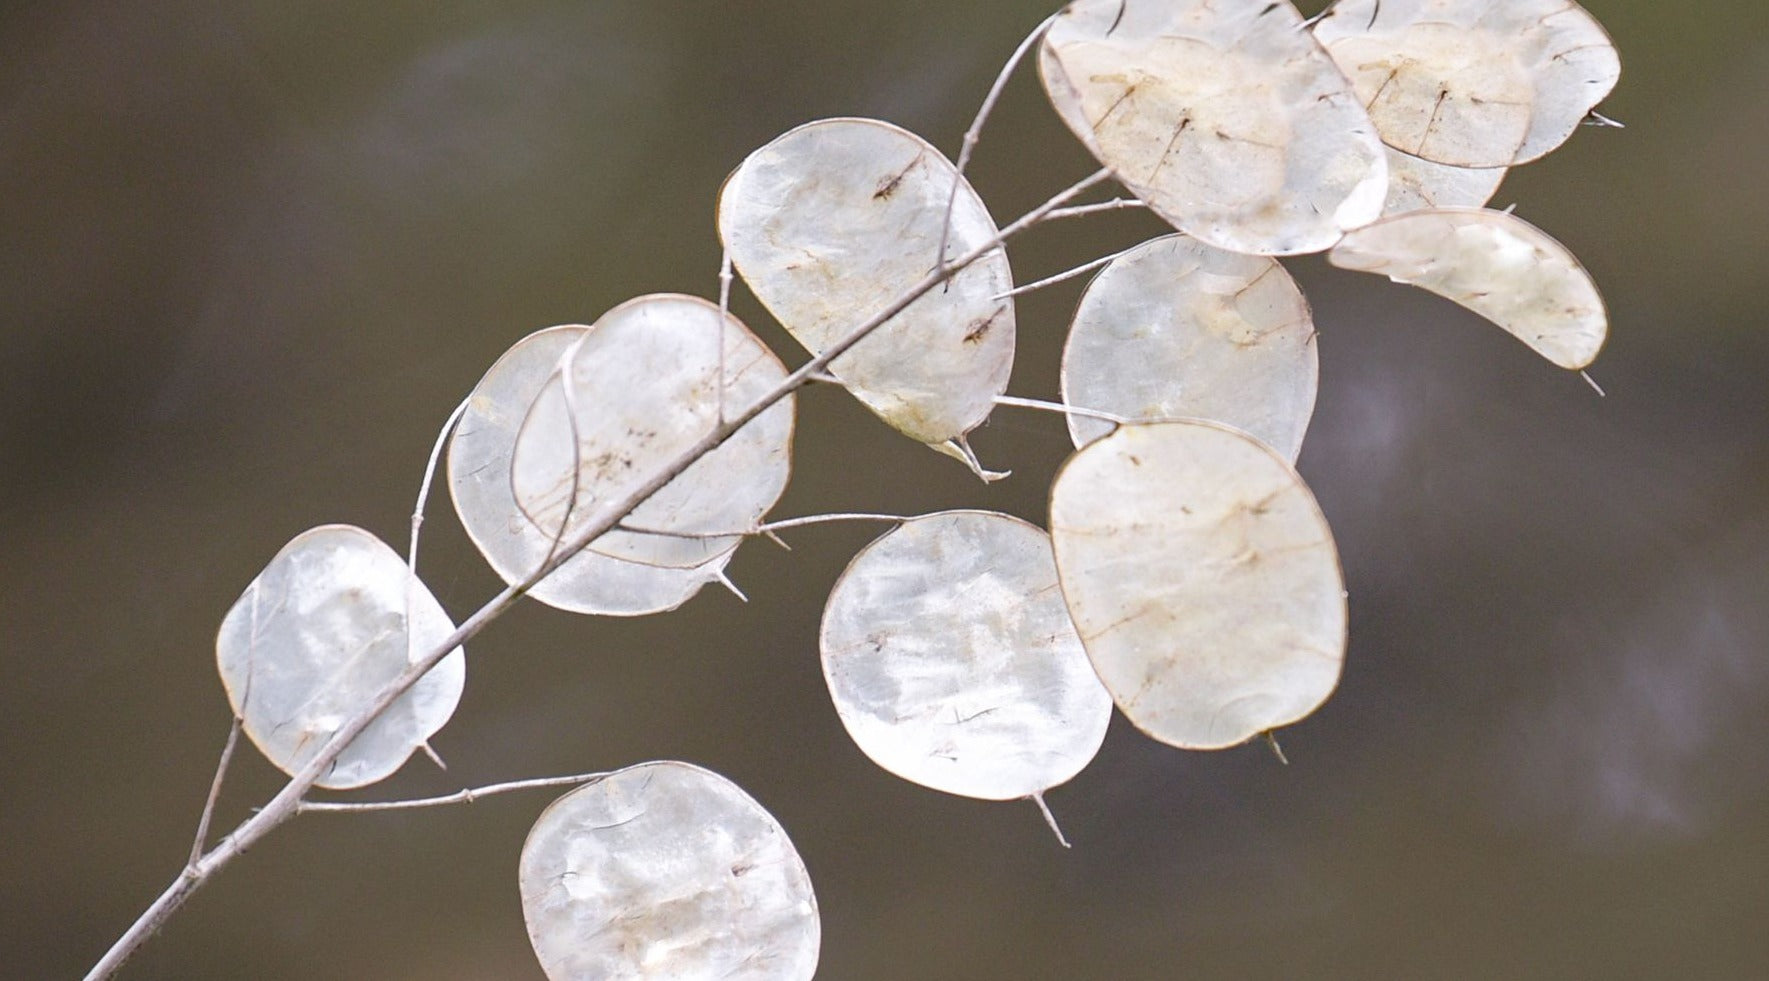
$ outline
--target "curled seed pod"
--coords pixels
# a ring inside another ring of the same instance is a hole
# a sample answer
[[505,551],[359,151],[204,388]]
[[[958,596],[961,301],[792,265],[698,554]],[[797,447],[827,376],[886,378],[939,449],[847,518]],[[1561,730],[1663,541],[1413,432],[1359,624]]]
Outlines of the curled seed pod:
[[1389,276],[1391,280],[1424,288],[1468,308],[1500,326],[1558,366],[1578,370],[1593,362],[1607,337],[1607,313],[1593,281],[1571,252],[1544,232],[1512,214],[1487,209],[1434,209],[1399,214],[1350,233],[1327,256],[1335,266]]

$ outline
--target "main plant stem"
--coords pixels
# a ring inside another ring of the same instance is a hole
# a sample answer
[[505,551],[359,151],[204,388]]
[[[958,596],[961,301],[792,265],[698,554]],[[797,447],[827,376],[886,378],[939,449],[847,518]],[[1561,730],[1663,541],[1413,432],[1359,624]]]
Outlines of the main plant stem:
[[637,507],[754,418],[822,373],[834,360],[928,292],[1017,235],[1040,222],[1066,202],[1110,177],[1103,169],[1065,189],[998,232],[994,237],[966,254],[935,269],[831,347],[816,356],[743,411],[729,417],[645,481],[584,526],[529,577],[504,589],[381,690],[369,706],[333,734],[321,750],[267,803],[204,854],[187,865],[85,976],[88,981],[108,978],[208,880],[276,828],[298,814],[303,797],[353,740],[446,655],[472,638],[511,607],[531,588],[621,521]]

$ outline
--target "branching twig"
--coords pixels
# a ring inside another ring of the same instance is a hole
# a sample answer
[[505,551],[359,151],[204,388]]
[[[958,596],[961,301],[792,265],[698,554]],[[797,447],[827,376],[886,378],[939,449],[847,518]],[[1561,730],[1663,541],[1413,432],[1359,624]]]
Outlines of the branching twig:
[[470,399],[464,399],[450,414],[439,432],[427,461],[419,491],[411,518],[408,554],[408,566],[411,574],[416,575],[420,530],[424,521],[428,498],[437,468],[446,443],[466,411]]
[[990,300],[999,300],[1014,297],[1065,281],[1101,267],[1139,247],[1139,245],[1097,259],[1065,271],[1028,284],[1016,287],[1008,291],[992,296]]
[[1049,215],[1049,220],[1057,220],[1132,208],[1146,208],[1147,204],[1140,199],[1116,197],[1107,201],[1090,204],[1074,206],[1057,210]]
[[1096,419],[1118,425],[1122,425],[1138,421],[1129,417],[1104,411],[1034,399],[1002,395],[993,399],[997,405],[1051,412],[1068,416],[1075,416]]
[[874,513],[836,513],[832,514],[816,515],[766,522],[756,527],[756,533],[768,534],[787,529],[823,523],[843,521],[867,521],[893,523],[900,523],[910,520],[912,516],[893,515]]
[[199,821],[189,859],[189,864],[193,865],[202,857],[214,811],[241,731],[240,718],[236,715],[231,720],[229,733],[225,742]]
[[[408,663],[414,653],[414,635],[410,627],[414,602],[420,586],[417,570],[419,542],[429,495],[434,482],[435,473],[446,443],[466,411],[470,397],[461,401],[446,419],[437,436],[426,464],[411,518],[404,595],[404,622],[406,626],[406,651]],[[199,852],[193,854],[192,862],[201,856]],[[435,755],[426,744],[425,751]]]
[[717,400],[717,421],[724,422],[726,380],[725,357],[725,336],[726,322],[729,311],[729,300],[733,277],[733,262],[729,246],[723,250],[718,277],[719,289],[718,333],[717,338],[718,349]]
[[296,810],[297,814],[321,812],[367,812],[412,809],[460,803],[471,803],[482,798],[517,791],[587,783],[608,776],[611,771],[601,771],[593,773],[512,781],[466,789],[450,794],[426,798],[379,802],[327,802],[299,801]]
[[121,964],[207,881],[276,828],[295,816],[305,795],[352,741],[446,656],[472,638],[508,610],[536,584],[631,513],[637,507],[767,409],[804,385],[810,378],[928,292],[1003,245],[1008,240],[1045,220],[1048,214],[1111,176],[1104,168],[1050,198],[960,258],[937,267],[899,296],[739,413],[731,416],[582,526],[529,577],[504,589],[462,622],[458,628],[387,684],[363,710],[340,728],[270,801],[189,866],[157,897],[86,975],[87,981],[109,978]]
[[830,513],[779,520],[756,524],[741,532],[697,532],[652,528],[624,523],[617,525],[618,530],[643,535],[693,540],[702,540],[731,537],[735,535],[771,535],[780,530],[819,524],[846,521],[867,521],[899,523],[909,520],[907,516],[872,513]]
[[998,74],[972,123],[963,136],[946,207],[939,249],[937,253],[938,261],[944,263],[950,239],[951,219],[959,189],[963,182],[963,176],[980,137],[982,128],[998,101],[1008,80],[1020,62],[1035,44],[1039,42],[1056,18],[1054,13],[1033,29],[1015,50]]

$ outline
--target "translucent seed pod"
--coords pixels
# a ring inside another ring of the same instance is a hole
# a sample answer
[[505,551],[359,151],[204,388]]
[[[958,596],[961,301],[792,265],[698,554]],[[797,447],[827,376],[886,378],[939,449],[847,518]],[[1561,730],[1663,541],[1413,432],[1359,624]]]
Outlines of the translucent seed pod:
[[1445,165],[1487,168],[1522,164],[1541,157],[1561,144],[1611,91],[1619,78],[1619,57],[1602,27],[1573,0],[1340,0],[1314,27],[1315,34],[1352,82],[1384,141],[1396,149]]
[[[572,324],[538,331],[517,342],[492,366],[474,390],[451,439],[447,478],[455,508],[466,532],[496,573],[508,583],[521,582],[544,563],[552,552],[555,539],[522,514],[511,486],[511,458],[519,429],[530,408],[557,369],[561,357],[589,328]],[[698,566],[682,567],[654,561],[633,561],[605,554],[592,547],[578,553],[528,593],[545,604],[574,612],[605,615],[640,615],[674,609],[721,575],[733,548],[722,548]],[[658,540],[658,544],[675,548],[675,543]],[[630,546],[641,536],[627,536]]]
[[1072,778],[1095,756],[1111,716],[1111,700],[1093,672],[1061,598],[1048,534],[1024,521],[997,512],[951,511],[914,518],[871,543],[856,556],[832,591],[823,616],[820,645],[824,672],[838,715],[860,749],[883,768],[912,782],[950,793],[991,800],[1009,800],[1038,794]]
[[[821,354],[938,267],[942,241],[949,259],[964,255],[997,236],[998,230],[982,201],[937,149],[906,130],[874,119],[835,118],[804,124],[751,154],[727,180],[719,199],[718,230],[736,268],[759,299],[794,337],[814,354]],[[1013,301],[998,297],[1013,287],[1006,254],[997,250],[973,263],[940,288],[930,291],[832,363],[831,372],[863,403],[897,430],[930,445],[961,437],[984,420],[1007,385],[1016,344]],[[948,203],[955,179],[960,181],[947,230]]]
[[1385,275],[1394,281],[1421,287],[1464,306],[1500,326],[1560,367],[1577,370],[1593,362],[1607,337],[1607,313],[1593,281],[1571,252],[1544,232],[1512,214],[1485,209],[1433,209],[1396,215],[1351,233],[1328,254],[1329,261],[1343,268]]
[[814,975],[820,944],[820,922],[810,880],[798,853],[776,820],[735,784],[705,769],[679,762],[651,762],[620,770],[555,800],[534,825],[521,853],[519,880],[524,916],[537,957],[551,981],[602,981],[606,979],[669,978],[685,981],[804,981]]
[[[217,638],[217,664],[231,704],[244,732],[274,765],[291,775],[304,767],[337,731],[367,708],[386,685],[456,628],[428,590],[411,576],[403,558],[369,532],[349,525],[325,525],[306,531],[289,542],[256,577],[225,616]],[[316,783],[327,789],[363,787],[391,775],[453,715],[464,686],[464,654],[459,648],[441,660],[351,743]]]
[[1093,665],[1119,708],[1140,729],[1161,742],[1188,749],[1222,749],[1302,718],[1321,705],[1337,684],[1346,644],[1347,613],[1343,580],[1330,530],[1311,493],[1287,462],[1252,437],[1215,423],[1194,421],[1127,425],[1078,451],[1061,469],[1051,491],[1051,532],[1063,594]]
[[1344,230],[1365,224],[1379,216],[1387,185],[1386,159],[1372,124],[1346,79],[1314,40],[1291,2],[1217,4],[1211,0],[1075,0],[1055,18],[1040,49],[1040,72],[1052,105],[1085,145],[1155,212],[1184,233],[1229,251],[1277,255],[1317,252],[1330,247]]
[[[1268,443],[1292,461],[1296,458],[1314,408],[1318,376],[1317,337],[1308,305],[1291,278],[1273,258],[1226,252],[1179,234],[1150,240],[1111,261],[1089,284],[1080,301],[1063,354],[1061,386],[1065,403],[1134,419],[1208,418],[1235,426]],[[1072,414],[1067,423],[1078,447],[1111,431],[1110,422]]]

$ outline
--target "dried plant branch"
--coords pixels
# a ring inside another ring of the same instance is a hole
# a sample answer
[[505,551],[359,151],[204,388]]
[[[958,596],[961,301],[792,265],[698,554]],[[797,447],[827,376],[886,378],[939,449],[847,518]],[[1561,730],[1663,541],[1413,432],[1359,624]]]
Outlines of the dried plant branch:
[[955,170],[947,204],[938,254],[940,261],[944,262],[950,240],[951,218],[963,177],[975,148],[979,141],[982,128],[998,101],[1008,80],[1025,56],[1043,37],[1057,17],[1054,13],[1034,28],[1022,41],[999,72],[971,125],[964,134],[959,154],[955,162]]
[[1050,412],[1067,416],[1074,416],[1097,419],[1106,422],[1122,425],[1137,421],[1132,418],[1109,412],[1042,400],[1002,395],[994,399],[996,405]]
[[356,813],[413,809],[461,803],[471,803],[483,798],[524,790],[583,784],[608,776],[611,771],[599,771],[590,773],[503,782],[433,797],[381,802],[328,802],[302,801],[297,804],[296,813]]
[[87,981],[109,978],[197,889],[264,837],[299,813],[303,798],[351,742],[440,661],[514,606],[529,590],[597,538],[611,530],[633,510],[771,406],[807,383],[836,359],[924,295],[1019,234],[1040,223],[1077,196],[1111,178],[1103,168],[1048,199],[963,256],[938,266],[899,296],[742,411],[728,418],[581,528],[526,579],[507,587],[464,620],[448,637],[415,660],[383,689],[364,710],[340,728],[271,800],[180,873],[119,938],[86,975]]
[[198,824],[188,862],[193,865],[201,858],[206,844],[213,815],[241,730],[240,718],[235,714],[230,723],[230,727]]
[[1050,221],[1120,210],[1148,207],[1146,203],[1136,198],[1116,197],[1107,201],[1069,207],[1057,210],[1049,216]]
[[1031,283],[1016,287],[991,298],[997,300],[1011,298],[1071,279],[1101,267],[1141,246],[1140,245],[1101,257],[1076,267]]

